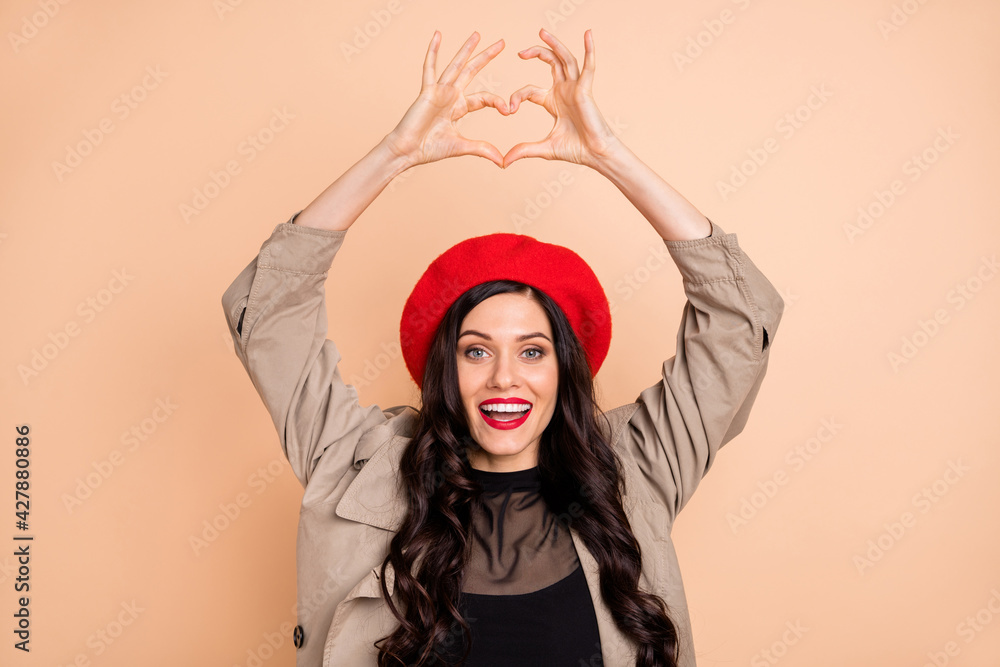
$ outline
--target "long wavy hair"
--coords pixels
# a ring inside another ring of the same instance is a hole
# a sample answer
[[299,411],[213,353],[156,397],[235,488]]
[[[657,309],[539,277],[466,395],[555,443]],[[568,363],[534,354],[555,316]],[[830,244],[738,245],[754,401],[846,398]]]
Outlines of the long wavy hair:
[[[559,306],[543,292],[519,282],[503,280],[480,284],[463,293],[450,307],[438,328],[427,359],[422,386],[422,404],[414,436],[401,455],[400,472],[409,508],[381,566],[382,594],[400,625],[389,635],[374,642],[380,667],[419,667],[448,664],[448,650],[461,636],[466,644],[458,665],[464,665],[470,650],[471,630],[458,608],[465,565],[471,548],[470,517],[473,506],[478,506],[482,489],[471,475],[466,448],[475,448],[459,390],[457,363],[458,333],[464,318],[476,305],[492,295],[515,292],[533,299],[544,308],[551,324],[558,367],[558,392],[556,409],[541,437],[538,458],[542,497],[556,516],[567,517],[574,502],[572,524],[599,565],[601,594],[620,630],[638,644],[636,667],[677,667],[679,649],[676,630],[662,597],[638,590],[642,554],[623,508],[624,481],[617,455],[601,432],[597,420],[603,417],[596,403],[593,381],[585,351]],[[386,567],[391,561],[402,612],[393,602],[386,587]]]

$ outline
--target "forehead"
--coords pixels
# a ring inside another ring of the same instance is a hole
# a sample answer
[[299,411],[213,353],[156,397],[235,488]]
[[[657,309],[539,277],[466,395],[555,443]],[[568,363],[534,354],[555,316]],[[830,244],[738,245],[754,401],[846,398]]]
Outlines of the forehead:
[[539,331],[551,337],[551,326],[545,310],[537,301],[518,293],[503,293],[489,297],[478,304],[465,316],[459,333],[467,329],[475,329],[484,333],[496,332],[499,336],[502,332],[521,333],[528,331]]

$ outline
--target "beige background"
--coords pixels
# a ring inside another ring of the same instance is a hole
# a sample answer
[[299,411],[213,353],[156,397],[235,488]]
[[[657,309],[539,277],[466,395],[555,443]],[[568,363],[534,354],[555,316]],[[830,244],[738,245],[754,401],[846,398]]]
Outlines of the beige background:
[[[1000,540],[998,533],[998,325],[997,232],[998,4],[985,0],[794,2],[787,0],[503,3],[413,2],[71,2],[10,0],[0,10],[5,35],[0,234],[3,329],[0,505],[0,663],[7,665],[290,665],[295,655],[287,630],[294,622],[296,521],[301,489],[282,458],[274,428],[233,350],[220,305],[221,294],[276,226],[305,205],[392,129],[419,91],[421,62],[433,30],[443,31],[439,72],[473,29],[483,35],[477,51],[503,36],[508,46],[468,90],[491,89],[505,97],[526,83],[551,84],[548,65],[516,57],[546,26],[583,59],[583,30],[593,28],[598,55],[595,98],[626,144],[701,210],[731,233],[786,298],[766,382],[745,431],[724,450],[674,528],[701,665],[995,666],[1000,655]],[[615,305],[612,350],[598,378],[605,409],[629,402],[657,379],[662,360],[672,355],[684,296],[676,268],[645,269],[659,237],[616,188],[595,172],[567,163],[524,159],[503,172],[482,158],[465,157],[412,169],[396,179],[351,230],[327,282],[331,332],[365,404],[416,404],[416,390],[398,353],[398,318],[409,289],[434,255],[466,236],[511,230],[572,247],[591,263]],[[31,654],[14,651],[14,426],[31,426]],[[488,108],[461,121],[462,132],[508,147],[546,134],[552,119],[530,103],[507,120]],[[727,196],[718,189],[755,151],[768,159]],[[185,219],[182,208],[208,189],[205,209]],[[220,188],[210,186],[230,160],[240,170]],[[879,215],[851,234],[861,206]]]

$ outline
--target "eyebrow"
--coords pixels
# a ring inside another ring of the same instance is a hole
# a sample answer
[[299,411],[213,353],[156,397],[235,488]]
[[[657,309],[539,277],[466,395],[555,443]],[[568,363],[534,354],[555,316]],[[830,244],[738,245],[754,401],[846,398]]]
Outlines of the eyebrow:
[[[551,343],[551,339],[543,333],[539,332],[534,332],[532,333],[524,334],[517,337],[517,341],[523,341],[532,338],[539,337],[543,338]],[[474,330],[465,330],[458,337],[459,339],[464,336],[469,335],[475,335],[490,341],[493,341],[492,337],[484,333]]]

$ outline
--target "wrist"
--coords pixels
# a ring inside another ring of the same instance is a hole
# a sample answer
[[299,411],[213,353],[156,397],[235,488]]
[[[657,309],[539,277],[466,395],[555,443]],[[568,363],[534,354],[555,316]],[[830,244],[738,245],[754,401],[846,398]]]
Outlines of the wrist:
[[412,156],[400,150],[392,132],[384,136],[377,146],[373,150],[379,154],[381,160],[389,170],[393,178],[409,168],[419,164]]
[[604,176],[616,184],[620,183],[622,175],[634,169],[639,159],[617,136],[602,153],[595,155],[590,166]]

